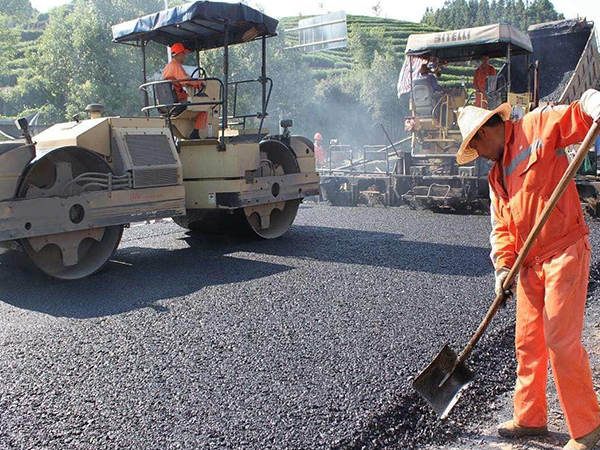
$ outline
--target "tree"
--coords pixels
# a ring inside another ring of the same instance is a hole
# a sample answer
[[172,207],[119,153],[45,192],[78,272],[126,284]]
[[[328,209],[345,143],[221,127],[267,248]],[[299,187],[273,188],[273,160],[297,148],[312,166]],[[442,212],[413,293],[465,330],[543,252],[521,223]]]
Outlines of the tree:
[[478,7],[476,16],[474,24],[477,26],[481,26],[490,23],[490,8],[488,0],[480,0]]
[[398,68],[396,62],[396,58],[389,54],[383,54],[377,53],[374,58],[370,71],[363,73],[363,78],[360,91],[360,101],[370,115],[372,120],[376,122],[383,122],[389,128],[389,121],[398,116],[399,104],[397,99],[396,84],[398,76]]
[[390,47],[391,43],[390,39],[385,37],[384,33],[382,28],[369,28],[360,26],[356,26],[351,29],[349,40],[349,48],[354,60],[358,67],[363,68],[370,68],[376,53],[384,54],[391,51]]
[[493,0],[488,5],[488,0],[461,0],[446,0],[444,6],[436,10],[427,9],[422,18],[422,23],[447,29],[453,29],[470,27],[474,25],[483,25],[491,23],[508,23],[524,31],[532,24],[562,19],[565,17],[556,11],[550,0],[526,0]]
[[19,25],[23,25],[30,21],[34,16],[34,10],[29,0],[3,0],[0,3],[0,14],[7,16],[11,19],[8,23],[14,27]]
[[372,6],[371,9],[376,17],[380,17],[382,12],[382,9],[381,2],[378,0],[375,5]]
[[[110,25],[147,13],[161,9],[163,5],[159,0],[146,1],[138,0],[76,0],[73,4],[51,10],[47,27],[39,41],[32,65],[32,72],[40,75],[41,83],[47,94],[45,102],[23,103],[29,108],[51,105],[50,110],[58,112],[62,117],[51,117],[51,121],[63,119],[83,110],[87,103],[98,102],[105,104],[108,113],[128,115],[136,113],[141,103],[141,96],[137,88],[141,84],[139,52],[135,52],[129,47],[112,44]],[[23,84],[27,84],[27,80],[20,80]]]

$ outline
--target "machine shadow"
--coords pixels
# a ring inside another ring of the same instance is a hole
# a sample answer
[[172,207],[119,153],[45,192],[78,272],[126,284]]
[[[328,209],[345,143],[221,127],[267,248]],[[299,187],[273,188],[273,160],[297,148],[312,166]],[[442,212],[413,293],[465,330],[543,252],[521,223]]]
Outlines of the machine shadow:
[[204,255],[196,249],[188,248],[175,250],[133,247],[118,250],[114,257],[100,273],[87,279],[70,282],[55,281],[40,272],[19,252],[0,253],[0,267],[5,266],[6,270],[0,271],[0,300],[16,307],[40,312],[58,317],[87,318],[115,315],[142,308],[150,307],[159,312],[168,309],[157,302],[194,293],[205,287],[224,284],[244,282],[281,273],[294,268],[289,266],[233,257],[221,254]]
[[361,265],[415,272],[424,272],[444,275],[478,277],[487,275],[492,271],[486,248],[423,242],[405,240],[401,234],[312,226],[294,226],[286,235],[277,240],[269,241],[220,235],[204,235],[188,232],[181,237],[188,247],[176,249],[127,246],[126,240],[106,267],[98,274],[85,280],[66,282],[52,280],[33,267],[19,251],[0,254],[0,294],[0,300],[20,308],[37,311],[59,317],[84,318],[114,315],[151,306],[159,311],[165,308],[156,302],[192,294],[208,286],[251,281],[295,269],[290,265],[259,261],[255,258],[235,257],[238,252],[328,263]]
[[403,234],[398,234],[351,229],[298,225],[294,225],[287,234],[278,240],[266,241],[243,240],[226,236],[213,236],[209,238],[189,232],[185,239],[190,246],[199,246],[205,248],[227,247],[228,252],[245,251],[276,256],[335,263],[361,265],[415,272],[445,275],[479,277],[488,275],[493,271],[488,248],[463,245],[456,245],[407,240]]

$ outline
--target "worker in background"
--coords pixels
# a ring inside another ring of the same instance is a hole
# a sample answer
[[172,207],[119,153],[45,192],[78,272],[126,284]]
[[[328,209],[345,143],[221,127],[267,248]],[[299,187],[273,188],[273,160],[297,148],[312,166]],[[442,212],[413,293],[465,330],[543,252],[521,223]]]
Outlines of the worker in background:
[[[183,43],[175,43],[171,48],[171,52],[172,60],[163,68],[162,77],[163,80],[180,80],[190,78],[183,66],[186,56],[190,51],[184,47]],[[178,103],[183,103],[187,102],[188,96],[183,86],[192,86],[197,89],[203,88],[205,84],[203,81],[190,81],[173,82],[173,84],[177,97]],[[199,139],[199,129],[206,129],[208,118],[207,112],[200,112],[195,116],[194,127],[189,139]]]
[[488,109],[488,101],[486,91],[486,85],[487,77],[491,75],[496,75],[496,69],[489,64],[489,55],[483,54],[481,60],[481,64],[475,71],[473,82],[473,86],[475,90],[475,100],[474,105],[481,108]]
[[443,88],[439,84],[435,76],[428,67],[427,63],[422,64],[418,74],[413,83],[414,85],[421,84],[426,84],[430,86],[432,90],[437,95],[438,99],[444,92]]
[[442,62],[443,61],[440,61],[438,57],[433,57],[433,58],[428,65],[428,69],[429,68],[431,73],[437,78],[441,78],[442,72],[442,70],[446,67],[447,63],[446,61]]
[[[537,238],[520,271],[516,299],[517,318],[516,327],[517,380],[514,398],[514,419],[499,425],[498,432],[504,438],[547,434],[547,408],[546,389],[548,358],[571,438],[564,450],[591,450],[600,438],[600,411],[593,383],[587,354],[581,342],[589,272],[590,252],[587,227],[583,218],[576,186],[572,181]],[[497,295],[503,291],[502,286],[528,235],[569,164],[563,148],[582,141],[594,120],[600,120],[600,92],[588,89],[579,101],[570,105],[537,109],[515,122],[510,122],[511,108],[507,102],[491,112],[471,105],[463,108],[457,121],[464,140],[457,154],[458,164],[464,164],[481,157],[495,162],[489,174],[492,225],[491,242],[491,256],[495,270]]]
[[325,159],[325,151],[322,145],[322,137],[321,133],[317,132],[314,136],[314,155],[317,168],[324,163]]

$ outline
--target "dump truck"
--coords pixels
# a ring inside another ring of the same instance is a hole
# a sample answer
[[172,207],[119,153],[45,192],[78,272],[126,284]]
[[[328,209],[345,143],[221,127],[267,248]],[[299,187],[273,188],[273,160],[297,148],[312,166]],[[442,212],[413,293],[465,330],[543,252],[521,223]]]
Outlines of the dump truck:
[[[550,103],[559,104],[568,104],[579,99],[587,89],[600,87],[600,53],[598,49],[598,33],[594,23],[583,19],[570,19],[534,25],[528,29],[534,48],[532,59],[539,62],[539,105],[543,106]],[[600,198],[600,181],[597,164],[598,142],[595,151],[590,152],[576,175],[575,181],[583,207],[588,214],[596,216],[600,213],[598,202]],[[576,151],[576,145],[565,150],[571,157]]]
[[[119,245],[124,227],[133,222],[172,217],[177,224],[194,231],[244,233],[265,239],[278,238],[290,228],[303,198],[319,194],[319,177],[315,169],[313,145],[307,138],[290,134],[291,120],[282,121],[283,132],[270,135],[264,127],[272,84],[266,73],[266,39],[276,35],[277,20],[243,4],[197,1],[112,26],[113,42],[139,47],[143,56],[143,113],[138,117],[103,117],[101,105],[90,105],[90,119],[57,124],[31,138],[26,120],[18,121],[26,140],[0,143],[0,242],[21,248],[33,263],[49,276],[64,280],[80,279],[96,273],[108,262]],[[151,41],[168,47],[179,42],[196,54],[197,68],[188,80],[148,81],[146,71],[146,47]],[[229,46],[261,41],[262,55],[261,74],[254,80],[229,81]],[[236,102],[237,84],[259,83],[263,100],[255,117],[230,115],[229,100]],[[223,47],[223,78],[208,77],[199,62],[199,51]],[[188,81],[196,82],[202,89],[188,88],[188,102],[179,102],[173,85]],[[207,127],[199,130],[199,138],[189,139],[195,117],[200,113],[207,114]],[[259,127],[250,129],[251,118]]]
[[[373,146],[351,153],[359,156],[336,165],[337,145],[330,149],[330,165],[321,171],[322,195],[334,204],[354,204],[370,198],[387,205],[408,204],[427,207],[460,210],[486,210],[489,204],[487,176],[490,166],[488,162],[478,160],[464,166],[457,165],[455,157],[462,139],[457,124],[457,108],[474,103],[474,94],[469,92],[470,85],[449,88],[439,97],[427,86],[410,81],[410,117],[396,119],[405,120],[409,138],[383,146],[373,152]],[[577,99],[585,90],[596,86],[600,77],[600,62],[596,32],[593,23],[580,18],[532,25],[526,34],[506,24],[500,24],[434,33],[410,35],[407,43],[405,66],[411,76],[421,63],[435,60],[451,64],[462,64],[480,59],[483,54],[489,55],[497,68],[497,75],[488,77],[486,89],[490,109],[505,101],[511,103],[517,117],[534,108],[549,103],[565,104]],[[582,198],[594,210],[599,187],[595,159],[591,157],[586,171],[575,179]]]

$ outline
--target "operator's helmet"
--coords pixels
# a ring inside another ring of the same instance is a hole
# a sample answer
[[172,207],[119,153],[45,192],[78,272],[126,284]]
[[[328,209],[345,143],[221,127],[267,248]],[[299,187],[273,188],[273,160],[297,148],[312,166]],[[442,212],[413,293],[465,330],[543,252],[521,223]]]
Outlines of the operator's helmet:
[[321,140],[323,139],[321,133],[317,132],[314,136],[313,140]]
[[191,53],[191,51],[185,48],[183,44],[179,42],[174,44],[171,47],[171,54],[174,55],[182,53],[186,54]]

